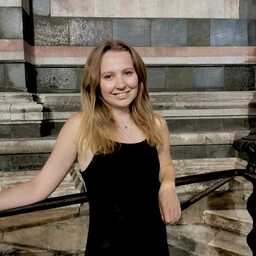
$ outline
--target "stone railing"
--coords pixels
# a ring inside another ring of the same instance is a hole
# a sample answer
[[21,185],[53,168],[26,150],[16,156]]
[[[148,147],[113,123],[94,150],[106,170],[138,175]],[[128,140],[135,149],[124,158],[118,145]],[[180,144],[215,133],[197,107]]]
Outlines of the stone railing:
[[252,130],[248,136],[242,138],[235,141],[234,144],[235,149],[239,151],[239,152],[246,153],[248,157],[248,163],[246,171],[246,172],[242,175],[253,184],[253,192],[248,199],[247,206],[248,212],[250,213],[253,220],[253,227],[247,237],[247,242],[253,253],[253,255],[256,255],[256,206],[255,208],[256,202],[256,129]]

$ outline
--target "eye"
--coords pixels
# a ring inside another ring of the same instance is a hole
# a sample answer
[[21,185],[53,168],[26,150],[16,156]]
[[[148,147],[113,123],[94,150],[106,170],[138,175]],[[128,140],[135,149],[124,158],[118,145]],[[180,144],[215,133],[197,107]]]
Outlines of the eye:
[[111,74],[107,74],[103,76],[103,79],[109,80],[112,79],[112,75]]
[[129,76],[133,74],[133,71],[129,70],[127,71],[125,71],[125,75]]

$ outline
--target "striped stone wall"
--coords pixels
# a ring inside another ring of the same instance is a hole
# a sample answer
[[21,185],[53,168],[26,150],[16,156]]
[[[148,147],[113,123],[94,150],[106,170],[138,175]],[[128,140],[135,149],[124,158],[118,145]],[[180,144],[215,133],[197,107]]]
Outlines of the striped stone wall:
[[0,91],[62,92],[78,92],[84,63],[92,47],[104,39],[121,39],[135,47],[142,56],[148,68],[150,91],[194,91],[217,90],[251,90],[255,89],[256,51],[256,6],[255,1],[243,0],[218,0],[214,1],[206,0],[159,0],[155,1],[139,0],[102,1],[96,0],[54,0],[14,1],[0,1]]

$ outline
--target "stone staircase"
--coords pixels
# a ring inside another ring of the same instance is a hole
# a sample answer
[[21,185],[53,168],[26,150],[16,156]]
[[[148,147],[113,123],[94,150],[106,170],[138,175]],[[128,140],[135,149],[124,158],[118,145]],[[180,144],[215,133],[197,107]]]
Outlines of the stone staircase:
[[[160,112],[166,119],[171,131],[170,137],[172,154],[175,167],[179,176],[238,168],[245,168],[246,162],[238,158],[232,147],[233,139],[247,134],[254,121],[254,92],[207,92],[151,93],[151,98],[156,110]],[[1,93],[0,104],[1,113],[0,128],[0,183],[1,189],[32,178],[38,171],[46,160],[54,144],[56,135],[66,119],[73,113],[79,110],[79,97],[78,93],[66,94],[43,94],[33,95],[26,93]],[[227,184],[217,190],[212,196],[202,199],[195,205],[184,211],[182,219],[178,225],[168,226],[168,232],[170,251],[175,255],[250,255],[246,244],[245,235],[251,223],[249,218],[245,219],[246,212],[245,203],[251,191],[250,184],[237,178],[232,182]],[[30,215],[25,215],[13,230],[6,228],[4,219],[0,225],[3,235],[3,250],[10,251],[8,244],[15,242],[17,251],[34,252],[39,249],[46,254],[46,248],[52,248],[48,255],[65,251],[61,246],[54,247],[47,238],[41,240],[36,238],[46,233],[48,238],[50,232],[62,223],[62,216],[66,216],[68,210],[59,209],[46,220],[47,225],[39,224],[39,220],[45,213],[38,213],[29,224],[26,220]],[[79,168],[76,164],[70,173],[51,197],[81,192],[82,184],[79,174]],[[193,195],[202,191],[213,181],[183,186],[177,188],[178,195],[181,201],[188,199]],[[79,230],[87,230],[78,218],[88,221],[88,211],[81,211],[75,206],[81,216],[76,218],[71,214],[65,223],[72,223]],[[235,239],[237,247],[228,247],[228,241],[224,237]],[[85,244],[76,242],[76,249],[76,253],[82,252]],[[235,212],[236,215],[237,229],[230,230]],[[247,229],[237,230],[247,224]],[[34,238],[29,235],[33,230]],[[225,219],[225,225],[220,223]],[[30,249],[25,247],[33,245]],[[22,226],[25,221],[26,227]]]
[[246,242],[246,236],[252,227],[252,220],[246,209],[233,209],[231,210],[205,210],[203,214],[204,223],[202,224],[179,225],[173,226],[168,226],[168,239],[170,247],[170,252],[174,255],[239,255],[248,256],[252,254]]
[[[205,198],[201,199],[201,201],[183,212],[182,218],[177,225],[168,225],[167,227],[170,255],[186,256],[191,255],[195,256],[204,255],[226,255],[240,255],[247,256],[252,255],[246,241],[246,236],[252,228],[252,219],[246,208],[246,203],[248,198],[252,191],[252,185],[243,178],[241,177],[235,177],[230,183],[225,185],[223,189],[219,189],[214,193]],[[241,161],[237,168],[241,168],[243,164]]]

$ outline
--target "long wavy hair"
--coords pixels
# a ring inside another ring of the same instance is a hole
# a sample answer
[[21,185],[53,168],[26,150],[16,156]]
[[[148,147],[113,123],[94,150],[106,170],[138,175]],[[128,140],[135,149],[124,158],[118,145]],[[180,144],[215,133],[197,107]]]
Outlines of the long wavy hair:
[[88,58],[84,70],[84,75],[81,84],[81,90],[82,116],[81,120],[78,144],[78,155],[83,155],[88,148],[95,154],[107,154],[113,152],[118,143],[113,140],[116,129],[115,121],[109,108],[102,99],[100,89],[100,82],[101,72],[100,68],[103,55],[108,51],[124,51],[130,53],[136,73],[138,77],[138,91],[137,95],[129,107],[132,119],[144,134],[148,142],[152,145],[158,146],[163,142],[159,128],[159,120],[161,123],[161,120],[157,114],[153,112],[152,106],[150,102],[147,86],[147,80],[146,69],[142,59],[136,51],[125,43],[118,40],[114,40],[112,41],[106,41],[97,47],[93,49]]

